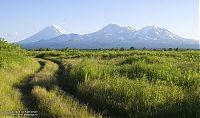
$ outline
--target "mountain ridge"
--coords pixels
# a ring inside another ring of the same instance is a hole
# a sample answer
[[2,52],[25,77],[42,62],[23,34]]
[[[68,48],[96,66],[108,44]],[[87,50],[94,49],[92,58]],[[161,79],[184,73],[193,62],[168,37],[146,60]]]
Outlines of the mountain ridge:
[[52,48],[59,49],[68,47],[71,48],[83,48],[87,49],[102,48],[111,48],[128,47],[132,46],[137,48],[141,48],[145,47],[150,48],[163,48],[172,47],[177,48],[175,47],[184,48],[199,48],[198,41],[187,39],[179,36],[175,34],[164,28],[162,28],[154,26],[147,26],[137,30],[128,26],[125,27],[114,24],[109,24],[98,31],[82,35],[73,33],[69,34],[63,33],[63,32],[56,36],[51,38],[41,39],[27,43],[19,42],[19,43],[22,47],[31,49],[34,48]]
[[66,34],[66,31],[56,25],[53,25],[49,26],[43,29],[37,33],[36,33],[33,35],[19,42],[20,43],[30,43],[42,40],[47,39],[53,38],[61,35]]

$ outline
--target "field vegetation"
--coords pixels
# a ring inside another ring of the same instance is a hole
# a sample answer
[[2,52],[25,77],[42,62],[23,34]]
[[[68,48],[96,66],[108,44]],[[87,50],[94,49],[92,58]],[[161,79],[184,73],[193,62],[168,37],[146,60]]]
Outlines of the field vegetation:
[[0,110],[8,111],[17,110],[38,110],[38,117],[64,117],[81,117],[85,118],[96,117],[140,117],[144,118],[165,117],[173,118],[192,117],[196,118],[200,117],[200,50],[163,49],[155,50],[139,49],[109,49],[83,50],[73,49],[53,50],[49,49],[29,50],[23,50],[15,45],[9,44],[1,40],[0,47],[0,91],[1,89],[0,98]]
[[[11,50],[12,48],[15,49],[15,47],[12,47],[12,45],[5,43],[7,42],[1,41],[0,42],[0,67],[0,112],[0,116],[8,114],[13,115],[11,114],[15,114],[16,111],[23,111],[27,108],[25,108],[22,101],[21,100],[22,96],[20,91],[17,87],[17,86],[23,79],[27,78],[36,72],[39,67],[39,63],[36,61],[37,60],[32,58],[26,57],[22,54],[18,52],[19,53],[15,52],[18,50],[13,51]],[[21,50],[20,48],[18,51]]]
[[63,51],[55,52],[53,51],[41,52],[34,56],[51,60],[59,64],[63,65],[66,72],[66,77],[60,80],[60,86],[62,86],[65,91],[67,91],[92,108],[106,116],[118,117],[198,117],[200,114],[200,104],[199,99],[200,93],[199,89],[200,85],[199,62],[199,51],[190,50],[188,51],[174,51],[176,50],[169,51],[127,50],[123,51],[117,50],[112,50],[90,51],[71,50],[67,51]]

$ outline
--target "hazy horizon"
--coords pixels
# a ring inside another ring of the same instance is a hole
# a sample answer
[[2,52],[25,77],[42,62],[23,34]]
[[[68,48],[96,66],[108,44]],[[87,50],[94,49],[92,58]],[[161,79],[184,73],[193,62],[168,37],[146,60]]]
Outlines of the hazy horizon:
[[18,1],[7,0],[2,2],[1,3],[0,13],[2,18],[0,24],[1,27],[0,32],[0,37],[5,37],[11,42],[15,42],[21,40],[30,36],[36,33],[41,30],[47,26],[52,25],[57,25],[64,29],[68,33],[72,33],[85,34],[97,31],[107,25],[113,23],[122,26],[130,26],[135,29],[140,29],[146,26],[156,26],[168,29],[170,31],[182,37],[187,38],[199,40],[199,21],[199,11],[198,6],[199,8],[198,0],[162,0],[164,1],[156,0],[142,0],[138,1],[134,0],[123,0],[116,1],[112,0],[106,1],[108,0],[97,1],[87,0],[83,1],[77,0],[69,0],[67,1],[63,0],[51,1],[45,0],[41,1],[37,0],[33,1],[18,0]]

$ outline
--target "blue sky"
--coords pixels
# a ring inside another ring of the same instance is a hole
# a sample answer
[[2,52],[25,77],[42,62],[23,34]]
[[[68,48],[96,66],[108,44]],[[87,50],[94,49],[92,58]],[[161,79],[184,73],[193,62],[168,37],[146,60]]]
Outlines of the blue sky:
[[78,33],[83,34],[88,33],[99,30],[104,26],[108,24],[113,23],[123,26],[130,26],[136,29],[139,29],[145,26],[153,25],[166,28],[174,33],[187,38],[199,39],[198,36],[199,17],[198,0],[0,0],[0,19],[0,37],[6,37],[10,41],[18,41],[27,37],[37,32],[47,26],[55,24],[61,27],[67,31],[67,33]]

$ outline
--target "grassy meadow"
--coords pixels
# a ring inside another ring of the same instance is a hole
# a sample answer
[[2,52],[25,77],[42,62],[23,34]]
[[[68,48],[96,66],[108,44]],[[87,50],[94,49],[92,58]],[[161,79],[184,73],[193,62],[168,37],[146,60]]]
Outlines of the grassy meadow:
[[[0,117],[4,114],[12,114],[16,111],[26,110],[21,99],[22,99],[22,95],[18,87],[17,87],[20,82],[24,79],[29,77],[35,73],[39,68],[39,64],[37,60],[36,59],[24,56],[24,52],[21,49],[19,50],[4,42],[3,44],[0,40],[0,42],[0,67],[0,113]],[[7,49],[8,47],[8,51]]]
[[23,50],[5,42],[1,41],[0,56],[0,111],[4,111],[29,110],[38,110],[38,117],[45,118],[51,117],[55,118],[60,117],[64,118],[68,117],[85,118],[97,117],[150,118],[160,117],[175,118],[181,118],[185,117],[196,118],[200,118],[200,50],[163,49],[157,50],[118,49],[102,50],[104,49],[92,50],[78,50],[74,49],[58,50]]
[[82,51],[78,50],[69,50],[65,51],[61,51],[57,52],[53,51],[31,53],[35,56],[50,60],[63,66],[63,68],[66,72],[65,77],[57,81],[63,89],[96,111],[100,112],[103,116],[118,117],[200,117],[200,88],[200,79],[199,68],[200,64],[199,51],[191,50],[183,50],[177,51],[173,50],[169,51],[129,50],[102,50],[98,51],[90,50],[86,50]]

